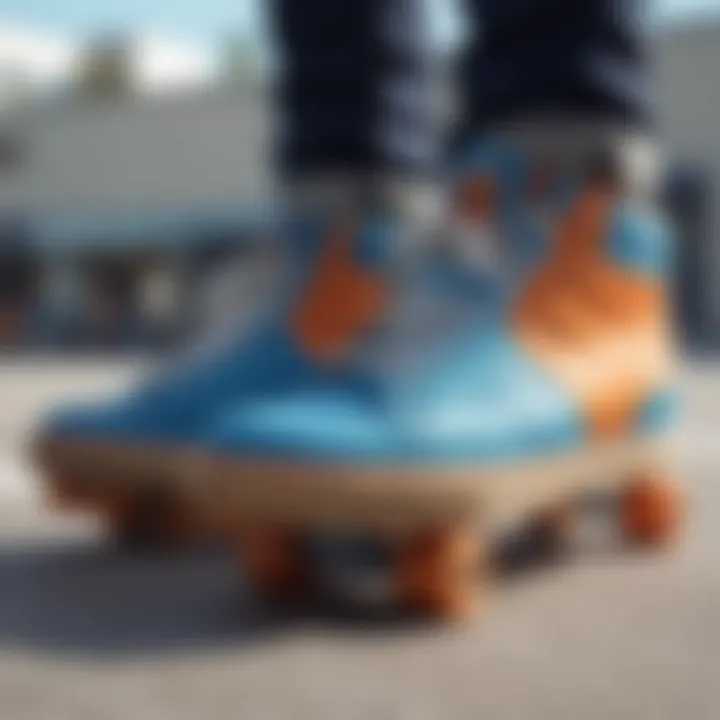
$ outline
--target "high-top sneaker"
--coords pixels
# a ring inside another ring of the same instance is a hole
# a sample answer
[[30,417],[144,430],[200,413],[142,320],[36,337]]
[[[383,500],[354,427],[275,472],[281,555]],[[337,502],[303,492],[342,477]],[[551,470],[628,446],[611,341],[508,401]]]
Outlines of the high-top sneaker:
[[[630,199],[610,163],[599,163],[594,152],[551,165],[534,162],[534,149],[486,142],[467,155],[470,161],[459,175],[451,240],[438,250],[416,246],[412,262],[393,263],[399,243],[392,233],[367,233],[357,224],[321,233],[308,256],[310,270],[287,320],[287,335],[296,352],[317,368],[317,381],[240,405],[218,416],[205,439],[205,458],[197,468],[197,490],[225,527],[235,524],[246,569],[258,588],[283,593],[303,576],[299,538],[312,532],[343,528],[392,536],[399,597],[412,607],[441,614],[457,614],[471,605],[479,546],[475,536],[478,524],[500,517],[530,516],[552,510],[596,482],[622,487],[622,528],[635,540],[658,543],[672,536],[678,521],[676,496],[662,473],[662,440],[672,409],[666,301],[670,243],[662,222],[648,204]],[[472,238],[491,247],[472,248]]]
[[[195,522],[195,513],[183,498],[182,488],[190,452],[212,418],[226,408],[267,393],[276,394],[317,382],[327,360],[343,354],[352,337],[362,332],[384,305],[388,288],[382,279],[365,269],[385,261],[384,254],[396,246],[384,237],[394,231],[381,214],[359,220],[346,209],[345,190],[311,192],[313,208],[319,195],[325,198],[322,208],[292,213],[292,221],[279,229],[287,235],[276,289],[269,288],[266,305],[227,338],[203,343],[132,389],[108,400],[58,408],[41,424],[34,447],[54,495],[64,504],[87,506],[102,510],[119,539],[134,543],[174,542],[187,536]],[[294,301],[299,289],[312,281],[312,286],[297,307]],[[329,227],[324,202],[333,208],[337,221]],[[335,298],[329,305],[322,304],[327,296]],[[355,254],[360,247],[363,256],[358,260]]]
[[253,389],[274,373],[272,358],[273,335],[253,316],[248,323],[216,330],[193,342],[191,348],[118,395],[83,402],[65,403],[51,410],[37,428],[31,452],[45,474],[45,482],[51,498],[62,507],[82,508],[98,511],[107,521],[113,534],[123,545],[136,546],[183,544],[196,536],[198,529],[193,513],[181,497],[182,472],[188,446],[201,432],[202,422],[225,402],[230,394]]

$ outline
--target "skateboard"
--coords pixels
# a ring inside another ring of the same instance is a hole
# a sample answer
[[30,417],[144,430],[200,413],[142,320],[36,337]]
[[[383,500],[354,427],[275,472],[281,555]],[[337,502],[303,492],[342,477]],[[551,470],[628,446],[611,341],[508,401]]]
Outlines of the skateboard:
[[313,538],[338,531],[351,532],[384,545],[396,602],[410,612],[439,617],[463,617],[475,608],[491,575],[491,530],[499,526],[522,528],[534,544],[556,545],[566,541],[578,500],[589,491],[615,498],[612,521],[628,544],[661,549],[670,545],[679,535],[684,514],[682,492],[668,471],[671,441],[653,438],[640,441],[608,443],[573,454],[552,456],[510,466],[428,470],[424,468],[380,468],[358,472],[357,468],[214,459],[206,463],[195,501],[206,506],[207,514],[225,535],[252,588],[264,600],[298,601],[316,590],[320,573],[307,549]]

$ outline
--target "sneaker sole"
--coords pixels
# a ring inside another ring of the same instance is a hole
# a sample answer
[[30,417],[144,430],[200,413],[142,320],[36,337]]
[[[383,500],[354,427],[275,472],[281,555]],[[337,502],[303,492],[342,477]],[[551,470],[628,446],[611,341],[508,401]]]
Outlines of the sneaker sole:
[[188,466],[186,487],[196,501],[223,524],[241,519],[288,523],[314,528],[337,528],[410,530],[431,525],[447,525],[515,518],[531,513],[541,507],[587,491],[620,489],[633,476],[666,470],[674,458],[674,444],[668,436],[596,443],[576,452],[524,461],[516,464],[493,464],[457,467],[365,466],[300,462],[295,463],[214,456],[199,456]]

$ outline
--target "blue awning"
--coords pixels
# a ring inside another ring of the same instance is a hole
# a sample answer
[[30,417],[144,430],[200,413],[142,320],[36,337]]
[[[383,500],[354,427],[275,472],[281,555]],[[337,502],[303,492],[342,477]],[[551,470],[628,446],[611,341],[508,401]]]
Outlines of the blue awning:
[[33,242],[39,248],[45,250],[88,250],[93,249],[178,247],[200,245],[212,238],[222,236],[259,234],[267,227],[272,216],[267,210],[251,210],[245,205],[208,207],[190,210],[181,208],[103,213],[59,213],[39,218],[31,222]]

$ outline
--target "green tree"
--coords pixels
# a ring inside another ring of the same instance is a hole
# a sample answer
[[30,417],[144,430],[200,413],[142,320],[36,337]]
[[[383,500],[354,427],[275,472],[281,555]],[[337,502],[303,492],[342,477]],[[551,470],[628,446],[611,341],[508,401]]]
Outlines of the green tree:
[[77,76],[77,84],[78,90],[82,96],[97,99],[111,99],[126,95],[130,90],[131,81],[130,62],[130,49],[126,38],[101,38],[90,43],[82,55]]

